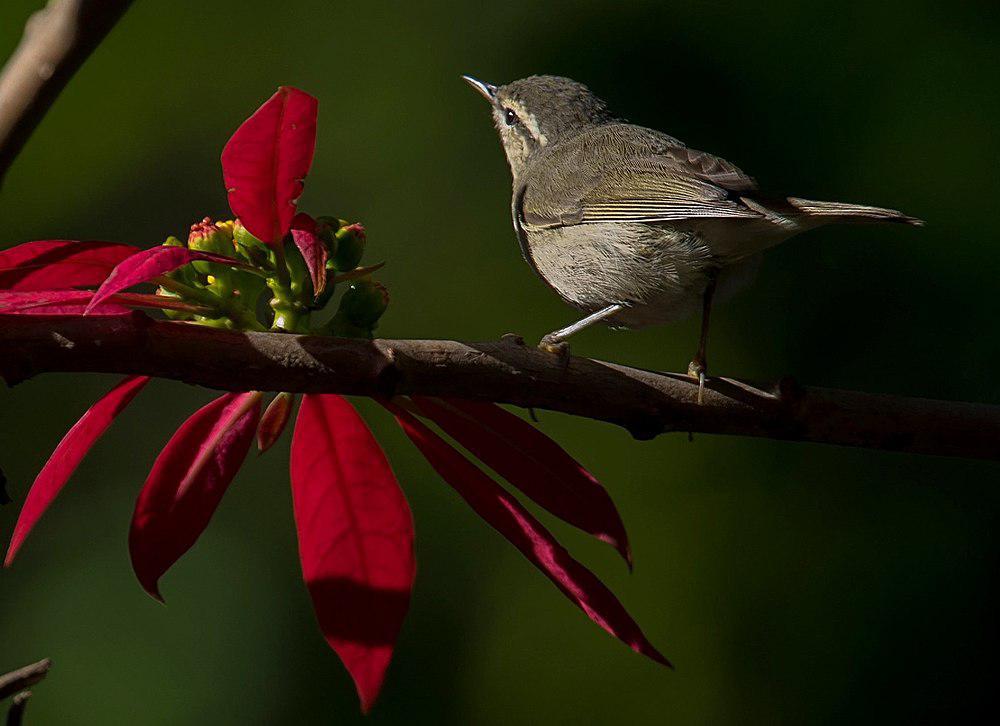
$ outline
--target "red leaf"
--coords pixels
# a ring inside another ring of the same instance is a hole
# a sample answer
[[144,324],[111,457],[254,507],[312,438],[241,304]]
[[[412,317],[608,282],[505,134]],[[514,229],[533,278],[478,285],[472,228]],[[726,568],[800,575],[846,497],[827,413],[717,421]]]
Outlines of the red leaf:
[[303,190],[303,181],[309,171],[314,153],[318,101],[297,88],[282,87],[240,126],[225,146],[221,157],[224,181],[229,197],[230,207],[246,229],[264,243],[279,243],[288,232],[296,209],[296,203]]
[[314,295],[317,296],[321,294],[326,286],[328,250],[325,244],[315,233],[315,222],[308,214],[300,213],[293,218],[291,233],[293,240],[301,254],[309,271],[313,286]]
[[233,267],[247,267],[244,263],[234,259],[211,253],[181,247],[165,246],[158,246],[138,252],[117,265],[98,289],[84,314],[89,314],[91,310],[112,295],[135,285],[149,281],[158,276],[172,271],[195,260],[214,262]]
[[566,453],[556,442],[522,419],[491,403],[480,403],[458,399],[443,401],[414,395],[413,400],[424,414],[478,458],[534,501],[559,518],[614,546],[631,567],[631,555],[624,526],[612,500],[604,488],[585,468]]
[[[83,315],[87,305],[92,299],[94,292],[85,290],[50,290],[48,291],[18,292],[0,291],[0,315]],[[198,314],[212,313],[211,308],[185,302],[176,298],[158,295],[127,293],[118,293],[111,296],[87,314],[107,316],[128,315],[133,311],[129,308],[148,308],[183,311]]]
[[287,393],[279,393],[269,404],[260,420],[257,432],[257,442],[260,453],[267,451],[281,436],[290,417],[295,398],[293,394]]
[[[0,315],[54,315],[63,316],[82,315],[93,297],[94,293],[86,290],[48,290],[44,291],[16,292],[0,291]],[[115,297],[91,309],[90,314],[106,316],[127,315],[133,311],[115,302],[122,302]]]
[[21,511],[3,564],[9,567],[28,534],[58,494],[89,450],[103,434],[115,418],[131,401],[149,381],[149,377],[133,376],[124,379],[107,394],[90,407],[87,411],[62,439],[34,481]]
[[197,411],[183,423],[159,455],[138,497],[129,535],[129,547],[134,571],[144,589],[155,598],[162,601],[157,581],[196,541],[209,522],[221,499],[246,457],[258,422],[260,392],[226,393]]
[[50,290],[99,285],[116,265],[137,251],[135,247],[124,244],[98,241],[42,240],[24,243],[0,252],[0,289],[25,291]]
[[356,411],[345,399],[335,395],[308,394],[303,397],[294,432],[291,453],[291,480],[302,570],[322,633],[352,675],[360,698],[362,711],[367,712],[377,698],[410,598],[415,571],[412,515],[382,450]]
[[590,571],[572,557],[538,521],[511,495],[410,413],[391,403],[382,402],[395,416],[407,435],[436,470],[482,518],[503,535],[554,583],[562,592],[597,624],[636,651],[659,663],[669,666],[668,662],[645,637],[638,626],[607,587]]

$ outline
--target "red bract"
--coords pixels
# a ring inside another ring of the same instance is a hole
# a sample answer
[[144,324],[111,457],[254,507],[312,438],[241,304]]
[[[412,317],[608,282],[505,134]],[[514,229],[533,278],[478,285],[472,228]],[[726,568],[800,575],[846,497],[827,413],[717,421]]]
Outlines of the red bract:
[[105,279],[94,295],[85,312],[89,313],[102,302],[111,296],[134,285],[143,283],[195,261],[207,261],[232,266],[244,266],[239,261],[223,256],[182,247],[160,246],[141,251],[118,264]]
[[87,286],[99,285],[116,265],[137,251],[135,247],[125,244],[97,241],[44,240],[24,243],[0,252],[0,290],[25,291],[53,290]]
[[[0,315],[82,315],[91,302],[94,293],[86,290],[45,290],[41,291],[14,292],[0,291]],[[113,299],[91,308],[90,314],[102,316],[127,315],[132,313],[131,309],[115,303]]]
[[148,382],[150,378],[134,376],[124,380],[91,407],[67,433],[56,448],[35,480],[21,510],[5,559],[4,564],[9,567],[27,535],[58,494],[89,450],[103,434],[114,419],[131,401]]
[[[94,297],[94,292],[83,290],[47,290],[30,292],[14,292],[0,291],[0,315],[30,315],[69,316],[83,314]],[[102,316],[128,315],[133,313],[132,307],[183,311],[201,314],[210,311],[203,307],[165,296],[128,293],[119,293],[110,296],[89,310],[86,314]]]
[[264,453],[274,445],[283,432],[290,417],[294,401],[292,394],[286,393],[279,393],[269,404],[261,418],[257,432],[257,443],[260,453]]
[[309,272],[313,287],[314,294],[318,296],[322,293],[326,285],[326,265],[328,257],[328,252],[326,246],[316,234],[316,222],[308,215],[299,212],[292,221],[291,236],[296,246],[302,255]]
[[636,651],[664,665],[671,665],[648,640],[612,593],[594,574],[574,559],[526,509],[491,479],[403,408],[390,403],[386,406],[395,416],[407,435],[434,468],[479,515],[506,538],[597,624]]
[[354,678],[363,711],[367,713],[378,695],[409,601],[415,570],[412,517],[404,496],[381,449],[353,407],[340,396],[307,394],[301,405],[292,442],[290,472],[302,570],[322,632]]
[[226,145],[222,153],[223,179],[229,195],[230,207],[248,231],[265,243],[279,243],[288,232],[296,209],[296,203],[303,190],[303,181],[311,166],[314,151],[318,103],[315,98],[295,88],[282,87],[249,118],[239,128]]
[[554,442],[525,421],[492,404],[458,400],[439,401],[432,398],[414,396],[414,401],[422,413],[482,461],[534,501],[559,518],[614,546],[631,567],[632,561],[624,525],[608,493],[592,475]]
[[155,598],[162,601],[158,586],[159,579],[195,542],[205,528],[229,485],[241,466],[252,443],[259,416],[261,393],[230,393],[219,398],[197,411],[179,428],[158,457],[138,498],[129,535],[129,546],[134,570],[144,589]]

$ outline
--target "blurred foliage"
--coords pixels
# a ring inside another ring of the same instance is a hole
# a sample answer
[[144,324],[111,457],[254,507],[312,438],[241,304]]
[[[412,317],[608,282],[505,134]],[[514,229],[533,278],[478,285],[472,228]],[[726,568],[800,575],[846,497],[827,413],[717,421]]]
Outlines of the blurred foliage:
[[[1000,403],[994,376],[1000,362],[994,287],[1000,268],[995,222],[1000,106],[1000,11],[994,2],[633,2],[375,3],[141,0],[65,91],[12,170],[0,196],[0,247],[39,237],[103,238],[150,245],[227,206],[217,156],[229,134],[279,83],[299,85],[321,100],[318,152],[302,205],[362,220],[394,301],[378,332],[387,337],[493,338],[512,330],[536,339],[574,317],[520,261],[509,220],[509,177],[485,107],[458,77],[467,72],[498,83],[539,71],[586,81],[621,114],[737,162],[769,188],[805,196],[892,206],[929,220],[926,229],[840,227],[808,234],[771,253],[754,288],[716,312],[711,354],[714,372],[754,378],[792,374],[811,384]],[[557,526],[565,542],[609,582],[678,670],[661,670],[600,632],[448,491],[381,412],[362,402],[414,506],[420,570],[414,601],[373,723],[792,724],[960,720],[994,703],[1000,471],[992,464],[733,438],[675,435],[638,443],[611,426],[542,412],[541,426],[594,470],[614,494],[632,538],[638,566],[630,578],[608,549]],[[299,576],[286,480],[287,445],[248,463],[202,540],[164,580],[165,609],[142,594],[129,569],[125,538],[135,492],[169,433],[209,392],[159,381],[144,392],[84,464],[10,571],[0,573],[0,670],[49,656],[56,665],[30,705],[31,723],[361,723],[350,681],[319,635]],[[63,432],[113,379],[52,374],[0,393],[0,459],[17,502]],[[696,320],[638,333],[587,330],[574,344],[579,353],[648,367],[681,370],[695,344]],[[6,0],[0,10],[0,57],[12,50],[37,0]],[[17,514],[15,503],[0,509],[0,532],[8,536]]]

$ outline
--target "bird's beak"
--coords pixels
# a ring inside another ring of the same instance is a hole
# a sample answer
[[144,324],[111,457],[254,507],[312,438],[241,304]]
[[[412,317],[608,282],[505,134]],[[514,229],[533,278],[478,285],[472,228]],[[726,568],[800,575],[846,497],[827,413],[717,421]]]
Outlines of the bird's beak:
[[496,97],[497,87],[494,85],[486,83],[468,75],[461,76],[466,82],[489,102],[493,103]]

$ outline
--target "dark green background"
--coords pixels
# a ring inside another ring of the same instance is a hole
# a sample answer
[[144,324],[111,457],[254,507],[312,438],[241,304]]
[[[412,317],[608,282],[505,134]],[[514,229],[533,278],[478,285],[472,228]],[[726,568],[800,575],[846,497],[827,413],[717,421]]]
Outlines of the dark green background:
[[[1000,19],[995,2],[623,2],[375,3],[140,0],[65,91],[14,167],[0,195],[0,247],[39,237],[98,238],[152,245],[204,215],[227,214],[217,157],[230,132],[280,84],[300,85],[321,100],[318,152],[302,203],[307,210],[362,219],[369,230],[369,260],[384,259],[393,302],[380,330],[385,336],[484,339],[515,330],[533,339],[573,318],[521,261],[510,226],[508,173],[483,103],[458,78],[463,72],[500,82],[542,71],[585,80],[621,114],[731,159],[773,189],[810,197],[887,205],[927,219],[927,228],[833,228],[805,235],[770,254],[755,287],[716,312],[711,361],[718,374],[763,378],[792,374],[811,384],[997,403],[998,158]],[[592,625],[443,485],[383,414],[362,401],[416,512],[420,569],[414,599],[373,723],[776,724],[953,721],[995,702],[999,469],[991,464],[745,439],[674,435],[643,443],[608,425],[544,413],[541,424],[608,485],[630,530],[638,566],[630,577],[609,549],[557,525],[566,543],[607,581],[678,669],[671,673],[637,656]],[[177,383],[157,382],[139,398],[86,461],[9,571],[0,572],[0,671],[48,655],[56,666],[29,706],[30,724],[349,723],[360,721],[350,680],[319,635],[298,570],[287,482],[287,445],[248,463],[202,540],[164,580],[165,608],[143,595],[129,568],[125,539],[134,496],[159,448],[188,412],[212,394]],[[51,374],[0,393],[0,456],[16,503],[0,510],[0,531],[6,540],[31,480],[67,427],[114,379]],[[587,331],[574,344],[578,353],[649,367],[682,369],[694,347],[696,321],[635,333]],[[0,11],[0,58],[13,49],[35,0],[5,0]]]

